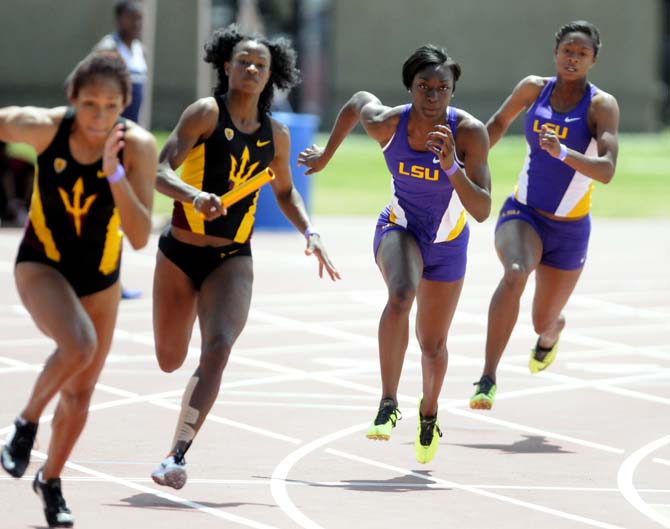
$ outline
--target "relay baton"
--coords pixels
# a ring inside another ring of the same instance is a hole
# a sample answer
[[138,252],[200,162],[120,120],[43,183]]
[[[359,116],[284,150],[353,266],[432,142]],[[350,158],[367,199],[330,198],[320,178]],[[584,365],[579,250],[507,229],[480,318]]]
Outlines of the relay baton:
[[251,177],[241,185],[234,188],[224,194],[220,197],[222,205],[227,208],[256,191],[262,186],[276,178],[274,173],[269,167]]

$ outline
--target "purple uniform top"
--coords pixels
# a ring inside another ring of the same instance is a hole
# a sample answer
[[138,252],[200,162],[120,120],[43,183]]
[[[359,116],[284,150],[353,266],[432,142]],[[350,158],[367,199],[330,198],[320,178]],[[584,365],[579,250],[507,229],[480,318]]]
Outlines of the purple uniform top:
[[[463,230],[466,224],[465,210],[458,196],[445,173],[441,168],[437,156],[431,152],[413,150],[409,145],[407,132],[411,103],[403,108],[395,133],[383,149],[384,156],[392,178],[391,184],[392,198],[379,218],[388,218],[391,223],[405,227],[423,242],[438,243],[454,240]],[[447,110],[447,122],[456,139],[456,109],[450,106]]]
[[543,125],[555,130],[560,142],[569,148],[587,155],[597,155],[597,145],[588,127],[587,114],[592,98],[599,90],[589,82],[586,92],[575,108],[566,113],[559,113],[552,109],[549,99],[557,81],[554,76],[549,81],[527,113],[525,120],[525,134],[527,142],[527,154],[515,192],[515,198],[522,203],[538,210],[562,217],[580,217],[589,213],[591,206],[591,195],[594,181],[543,150],[539,144],[539,134]]

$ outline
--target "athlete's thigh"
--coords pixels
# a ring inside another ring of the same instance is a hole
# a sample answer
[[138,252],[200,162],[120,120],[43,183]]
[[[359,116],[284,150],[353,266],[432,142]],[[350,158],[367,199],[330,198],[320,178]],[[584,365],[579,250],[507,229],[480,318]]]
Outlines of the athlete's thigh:
[[203,344],[208,343],[212,340],[224,340],[231,346],[244,328],[248,315],[251,301],[253,278],[253,259],[249,256],[230,257],[209,274],[201,286],[197,309]]
[[457,305],[463,285],[463,279],[451,282],[442,282],[423,279],[420,282],[417,298],[416,332],[420,343],[440,343],[446,339]]
[[503,266],[507,269],[514,264],[529,272],[535,269],[541,260],[543,247],[541,238],[534,228],[527,222],[520,220],[510,220],[500,225],[495,233],[495,247]]
[[81,331],[82,327],[92,327],[92,322],[72,287],[60,272],[48,265],[35,262],[21,262],[16,265],[15,272],[15,280],[18,292],[24,305],[40,330],[59,344],[71,342]]
[[197,292],[188,276],[158,249],[154,274],[153,297],[153,320],[156,349],[160,353],[167,350],[186,354],[191,337],[196,314]]
[[563,270],[542,264],[537,267],[535,278],[536,283],[533,304],[533,321],[536,322],[556,319],[567,302],[575,287],[582,272],[583,268],[572,270]]
[[409,282],[412,288],[417,288],[420,280],[423,268],[423,261],[420,249],[416,240],[408,231],[396,229],[387,233],[381,241],[375,257],[387,286],[398,286]]
[[95,328],[98,346],[93,361],[82,371],[69,380],[64,389],[76,392],[92,390],[104,365],[111,346],[117,317],[121,291],[120,283],[116,282],[115,284],[102,291],[81,298],[81,303],[91,319]]

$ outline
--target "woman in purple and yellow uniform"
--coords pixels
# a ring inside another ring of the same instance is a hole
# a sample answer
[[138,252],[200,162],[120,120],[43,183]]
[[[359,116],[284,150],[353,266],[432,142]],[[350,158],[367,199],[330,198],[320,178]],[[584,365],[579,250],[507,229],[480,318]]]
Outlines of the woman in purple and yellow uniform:
[[409,337],[409,314],[415,298],[417,302],[416,332],[422,353],[423,395],[419,402],[419,420],[415,442],[415,454],[418,462],[427,463],[435,456],[441,434],[437,417],[438,400],[447,368],[448,355],[446,345],[447,335],[463,285],[469,232],[465,215],[467,210],[479,223],[488,217],[491,203],[488,161],[488,138],[483,124],[462,110],[449,105],[462,70],[443,49],[430,45],[418,48],[404,63],[402,72],[403,82],[411,97],[411,104],[391,108],[383,105],[379,99],[369,92],[357,92],[340,110],[326,147],[313,146],[299,155],[299,162],[309,168],[308,175],[325,167],[345,137],[360,120],[368,135],[380,144],[391,176],[392,200],[378,218],[374,240],[374,255],[388,289],[388,299],[379,323],[379,353],[382,383],[382,397],[377,415],[366,434],[369,439],[388,440],[399,417],[397,390]]
[[[293,185],[289,166],[290,140],[288,128],[269,117],[275,87],[288,90],[299,81],[295,52],[286,39],[269,40],[263,36],[241,34],[235,25],[216,31],[205,47],[205,60],[217,69],[218,81],[214,96],[197,100],[185,110],[161,153],[157,189],[175,200],[171,224],[160,237],[154,281],[154,331],[159,365],[166,373],[179,369],[186,357],[196,316],[199,320],[201,339],[200,361],[184,392],[181,411],[169,454],[151,475],[155,483],[179,489],[187,480],[184,456],[218,395],[222,375],[234,343],[245,325],[250,307],[253,277],[250,239],[252,234],[258,197],[258,190],[225,210],[219,197],[268,167],[276,176],[271,185],[278,204],[284,214],[306,238],[306,253],[318,259],[320,276],[325,269],[332,280],[340,277],[328,257],[318,232],[312,227],[301,196]],[[181,179],[174,171],[182,165]]]
[[24,237],[20,245],[15,270],[16,285],[23,303],[38,327],[56,342],[56,348],[38,377],[27,405],[19,415],[1,454],[2,465],[12,476],[21,477],[26,470],[40,418],[46,406],[56,394],[61,393],[52,423],[52,434],[46,462],[36,473],[33,488],[43,499],[46,518],[50,527],[69,527],[74,522],[62,496],[59,475],[84,426],[92,393],[110,347],[120,298],[119,274],[123,231],[135,249],[147,244],[151,226],[151,213],[157,158],[155,141],[149,133],[137,125],[123,122],[120,116],[130,97],[130,82],[125,64],[117,53],[99,52],[90,55],[79,64],[71,76],[68,87],[69,108],[6,107],[0,110],[0,140],[28,143],[37,151],[37,165],[33,195]]
[[518,115],[526,109],[525,128],[528,150],[515,192],[502,207],[496,228],[495,246],[504,268],[504,275],[492,298],[489,310],[484,370],[470,403],[471,408],[490,409],[495,399],[497,367],[518,317],[520,299],[530,274],[534,271],[536,285],[532,311],[533,328],[539,336],[531,352],[529,368],[533,374],[548,367],[555,358],[560,334],[566,323],[562,311],[576,285],[586,260],[590,228],[591,193],[595,182],[608,183],[614,175],[618,148],[619,109],[615,98],[587,81],[587,74],[596,61],[600,45],[599,31],[592,23],[576,20],[561,27],[555,35],[554,59],[556,66],[556,77],[529,76],[522,80],[487,124],[491,145],[495,145]]

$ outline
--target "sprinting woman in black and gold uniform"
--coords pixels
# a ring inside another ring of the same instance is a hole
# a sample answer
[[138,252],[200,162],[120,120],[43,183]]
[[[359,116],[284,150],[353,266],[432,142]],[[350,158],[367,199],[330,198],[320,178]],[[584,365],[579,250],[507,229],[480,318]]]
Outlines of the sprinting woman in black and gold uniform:
[[[293,186],[289,165],[290,140],[287,128],[268,116],[275,86],[283,89],[292,87],[300,77],[295,65],[295,53],[287,40],[268,41],[265,37],[240,34],[235,25],[216,32],[206,46],[206,61],[213,64],[219,74],[215,96],[198,100],[186,109],[160,155],[157,189],[175,200],[172,223],[160,239],[154,281],[154,330],[158,363],[164,371],[171,372],[180,367],[186,357],[196,315],[199,320],[202,344],[200,362],[184,393],[181,412],[169,455],[151,474],[157,484],[180,488],[186,483],[184,455],[214,402],[219,390],[222,374],[234,343],[245,325],[250,305],[253,276],[250,242],[259,193],[255,193],[224,210],[219,197],[269,166],[276,176],[271,185],[277,201],[284,214],[307,239],[306,253],[317,256],[320,276],[325,268],[332,280],[340,277],[327,256],[319,235],[311,226],[302,198]],[[183,164],[181,179],[173,171]]]
[[123,230],[134,248],[142,248],[147,242],[151,226],[151,212],[157,157],[155,142],[150,134],[136,124],[118,119],[130,96],[130,84],[125,64],[117,53],[99,52],[84,59],[73,72],[68,89],[70,108],[7,107],[0,110],[0,140],[28,143],[37,151],[38,159],[33,195],[25,235],[19,249],[15,271],[16,284],[20,297],[38,327],[56,342],[56,348],[36,381],[29,402],[17,418],[0,457],[3,468],[15,477],[21,477],[27,468],[40,417],[50,400],[60,391],[60,397],[52,423],[52,435],[45,464],[36,474],[33,488],[43,500],[45,513],[49,527],[71,527],[74,520],[62,496],[59,475],[84,426],[92,393],[110,347],[120,298],[119,271]]

